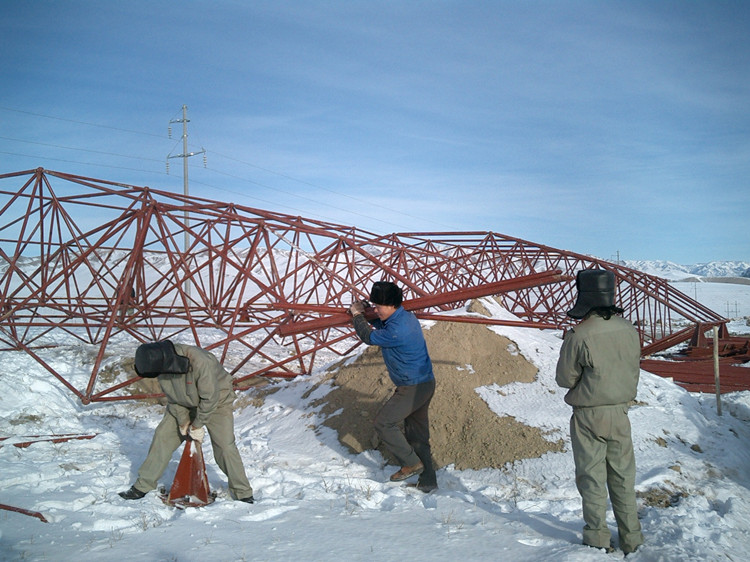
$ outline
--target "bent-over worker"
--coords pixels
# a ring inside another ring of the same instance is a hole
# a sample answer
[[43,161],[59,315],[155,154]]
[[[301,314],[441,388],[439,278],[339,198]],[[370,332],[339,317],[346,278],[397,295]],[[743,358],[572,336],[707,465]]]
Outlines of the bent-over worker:
[[130,489],[118,495],[129,500],[140,499],[156,487],[174,452],[187,436],[201,443],[207,429],[210,439],[216,463],[228,479],[229,490],[236,500],[254,503],[253,490],[247,478],[234,436],[233,405],[235,397],[231,375],[226,371],[213,354],[195,346],[185,345],[166,340],[160,342],[143,344],[137,348],[135,356],[135,368],[138,375],[147,378],[156,378],[168,401],[167,408],[162,420],[156,428],[148,454],[139,470],[137,480]]

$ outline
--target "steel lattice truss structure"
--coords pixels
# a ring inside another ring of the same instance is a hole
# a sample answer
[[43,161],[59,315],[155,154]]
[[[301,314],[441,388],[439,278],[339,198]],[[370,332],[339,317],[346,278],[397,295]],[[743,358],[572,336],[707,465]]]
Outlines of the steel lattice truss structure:
[[[715,325],[726,330],[726,320],[670,286],[665,280],[605,261],[490,232],[441,232],[380,235],[350,227],[227,203],[40,169],[0,175],[0,350],[24,350],[85,403],[144,397],[127,391],[138,377],[104,383],[99,375],[110,341],[131,341],[133,352],[139,343],[174,338],[212,350],[228,366],[238,388],[254,376],[294,376],[311,372],[321,352],[343,356],[360,344],[344,311],[355,300],[365,298],[372,281],[389,278],[403,287],[405,303],[422,318],[438,318],[453,310],[451,320],[560,329],[570,324],[565,314],[576,298],[574,279],[578,270],[595,267],[613,270],[618,281],[618,304],[640,330],[644,355],[701,337]],[[54,368],[41,351],[71,338],[94,349],[93,370],[77,377]],[[473,297],[491,295],[520,320],[504,322],[458,311]]]

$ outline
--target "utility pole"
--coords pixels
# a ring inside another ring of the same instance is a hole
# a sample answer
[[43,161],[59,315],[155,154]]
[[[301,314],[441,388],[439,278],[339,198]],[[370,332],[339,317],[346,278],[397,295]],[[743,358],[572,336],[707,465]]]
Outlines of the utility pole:
[[[189,196],[188,177],[188,158],[199,154],[203,154],[204,162],[204,168],[206,164],[206,152],[204,148],[196,152],[188,152],[187,133],[187,124],[189,121],[187,118],[187,105],[182,105],[182,119],[174,120],[169,120],[170,125],[174,123],[182,123],[183,133],[182,132],[183,148],[183,153],[176,155],[168,154],[166,165],[168,174],[169,172],[169,159],[176,158],[183,158],[183,174],[184,194],[186,198]],[[187,202],[186,200],[184,215],[185,222],[184,241],[184,257],[186,262],[189,245],[189,213],[187,209]],[[190,283],[186,282],[185,290],[188,295],[190,294]],[[171,126],[167,128],[171,139]]]

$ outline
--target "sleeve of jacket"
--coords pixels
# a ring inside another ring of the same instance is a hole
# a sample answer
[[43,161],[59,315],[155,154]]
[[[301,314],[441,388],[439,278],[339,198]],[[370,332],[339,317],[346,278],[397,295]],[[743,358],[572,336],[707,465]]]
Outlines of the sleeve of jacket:
[[224,369],[212,353],[201,350],[191,355],[190,359],[195,379],[196,388],[199,396],[199,403],[197,409],[196,416],[192,424],[195,427],[201,427],[205,425],[218,406],[221,395],[219,384],[219,377],[224,373]]
[[371,345],[370,336],[372,332],[372,328],[368,322],[363,314],[358,314],[353,317],[353,322],[355,330],[359,338],[367,345]]
[[560,352],[556,368],[556,382],[560,387],[571,389],[577,385],[581,378],[584,368],[587,364],[588,351],[583,341],[578,338],[572,329],[565,336]]
[[167,410],[177,421],[178,426],[184,426],[190,422],[190,413],[189,409],[185,407],[175,403],[167,403]]

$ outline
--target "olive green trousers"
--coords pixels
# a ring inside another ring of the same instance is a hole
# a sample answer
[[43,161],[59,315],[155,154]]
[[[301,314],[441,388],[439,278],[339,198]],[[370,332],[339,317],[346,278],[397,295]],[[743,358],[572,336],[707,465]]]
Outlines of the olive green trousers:
[[610,547],[611,534],[606,522],[607,499],[609,495],[618,529],[619,546],[626,553],[632,552],[644,542],[638,517],[635,492],[634,488],[636,469],[631,433],[631,428],[627,413],[627,404],[574,409],[570,424],[571,438],[575,463],[576,484],[582,499],[582,507],[584,523],[583,543],[600,549]]
[[[235,499],[242,499],[253,495],[253,490],[247,478],[241,458],[235,442],[232,406],[230,404],[218,408],[211,416],[205,427],[210,437],[216,463],[228,479],[228,486]],[[167,468],[174,452],[182,441],[176,418],[167,412],[156,428],[148,454],[139,471],[134,487],[143,492],[148,492],[156,488],[158,480]]]

